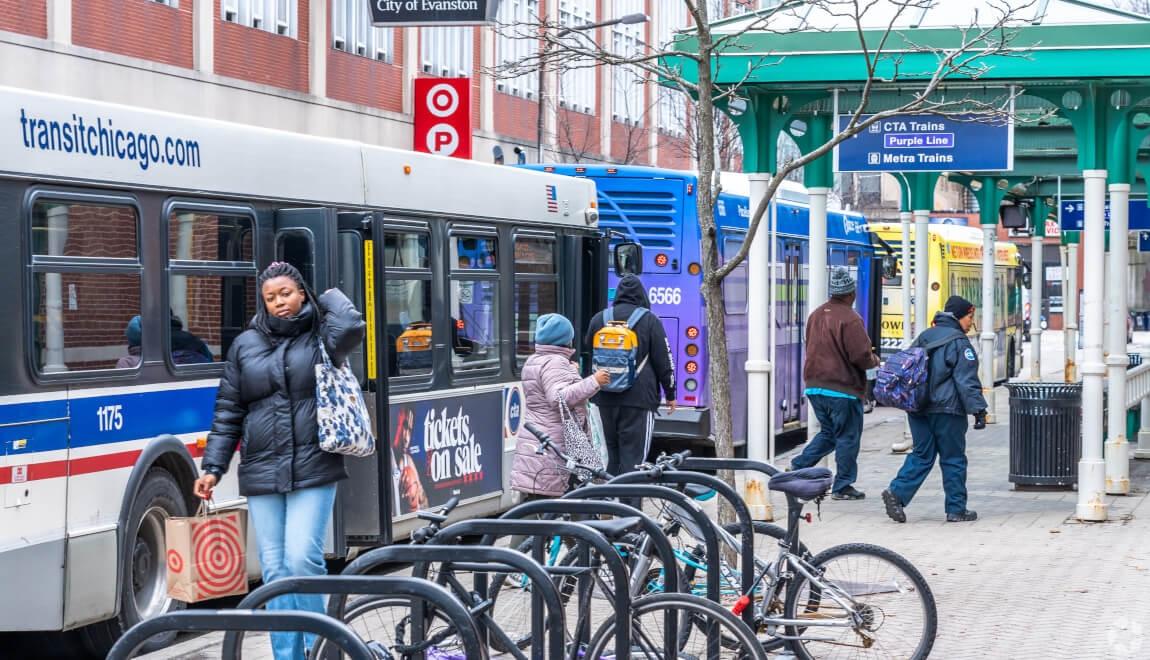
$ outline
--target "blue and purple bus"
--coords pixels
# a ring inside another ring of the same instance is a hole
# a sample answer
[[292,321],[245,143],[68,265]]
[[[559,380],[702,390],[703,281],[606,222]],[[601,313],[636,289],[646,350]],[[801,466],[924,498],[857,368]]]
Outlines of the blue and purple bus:
[[[679,444],[708,444],[711,438],[705,312],[700,292],[701,274],[700,231],[696,209],[697,176],[690,172],[635,166],[557,164],[533,167],[560,174],[590,178],[596,182],[601,230],[612,232],[612,243],[631,240],[643,246],[642,276],[654,311],[664,323],[674,356],[680,408],[673,415],[664,410],[656,419],[655,436]],[[802,378],[804,325],[810,310],[807,301],[807,272],[809,260],[809,213],[805,188],[787,182],[778,192],[775,203],[778,229],[776,253],[776,354],[775,433],[804,429],[807,415]],[[848,267],[857,278],[859,289],[856,306],[878,347],[881,316],[881,259],[877,257],[865,219],[859,214],[832,210],[828,214],[828,264]],[[725,279],[724,290],[730,363],[735,446],[742,446],[746,440],[747,274],[745,262]],[[747,178],[725,175],[715,211],[723,260],[735,254],[743,243],[750,216]],[[612,299],[617,275],[610,274],[608,296]]]

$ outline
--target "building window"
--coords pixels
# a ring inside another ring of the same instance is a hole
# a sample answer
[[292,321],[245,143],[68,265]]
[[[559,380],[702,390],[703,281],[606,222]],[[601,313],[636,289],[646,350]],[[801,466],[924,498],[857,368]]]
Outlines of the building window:
[[[678,89],[661,86],[657,86],[657,127],[663,133],[682,138],[686,133],[687,109],[687,98],[684,92]],[[674,48],[677,32],[689,26],[689,15],[686,5],[680,0],[663,0],[658,6],[658,13],[655,18],[656,43],[661,50],[670,50]]]
[[389,28],[372,27],[368,3],[361,0],[332,0],[332,40],[333,48],[357,55],[387,62],[393,61],[393,30]]
[[[635,125],[642,123],[647,110],[646,89],[646,81],[644,73],[636,67],[623,65],[611,68],[613,97],[612,108],[613,119],[626,124]],[[644,23],[630,25],[618,24],[611,27],[612,53],[623,58],[633,58],[642,53],[644,40]],[[612,9],[620,16],[644,12],[644,0],[616,0]]]
[[422,72],[441,77],[472,77],[474,42],[474,29],[470,27],[433,27],[420,29]]
[[259,303],[256,288],[256,268],[254,248],[254,218],[244,210],[225,212],[200,208],[177,208],[171,210],[168,223],[169,293],[168,354],[173,365],[209,364],[223,361],[234,339],[246,329]]
[[297,37],[298,21],[298,3],[293,0],[221,0],[221,16],[223,20],[293,38]]
[[[497,20],[500,27],[496,43],[496,60],[501,67],[526,62],[538,52],[540,45],[533,28],[539,24],[538,0],[504,0],[500,7]],[[534,73],[527,73],[511,78],[504,78],[496,81],[497,90],[505,93],[530,99],[536,99],[538,91],[538,76]]]
[[142,327],[140,319],[142,269],[138,249],[138,215],[134,206],[96,201],[38,199],[31,208],[31,309],[28,315],[32,320],[33,363],[41,374],[67,373],[89,370],[134,369],[141,363]]
[[175,8],[178,8],[179,4],[178,0],[152,0],[153,2]]
[[[576,60],[563,70],[559,78],[559,105],[568,109],[590,114],[595,107],[596,95],[596,67],[594,62]],[[592,0],[561,0],[559,7],[560,24],[566,27],[577,27],[596,22],[596,3]],[[591,35],[572,35],[570,39],[581,39]]]

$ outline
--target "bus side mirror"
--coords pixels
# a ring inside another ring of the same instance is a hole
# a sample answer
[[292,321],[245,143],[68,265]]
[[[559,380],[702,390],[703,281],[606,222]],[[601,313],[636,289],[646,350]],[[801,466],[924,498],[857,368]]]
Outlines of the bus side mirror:
[[887,279],[892,279],[898,277],[898,261],[894,256],[888,255],[884,255],[882,258],[882,263],[883,277]]
[[628,274],[638,275],[642,275],[642,248],[638,243],[630,242],[624,242],[616,245],[614,249],[614,267],[616,275],[620,277],[624,276]]

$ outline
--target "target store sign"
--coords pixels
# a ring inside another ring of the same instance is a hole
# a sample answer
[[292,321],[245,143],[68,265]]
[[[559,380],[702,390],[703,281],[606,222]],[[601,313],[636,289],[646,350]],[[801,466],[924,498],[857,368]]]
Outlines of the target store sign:
[[447,79],[439,78],[416,78],[414,82],[414,150],[439,155],[468,159],[472,157],[471,94],[471,80],[466,78]]

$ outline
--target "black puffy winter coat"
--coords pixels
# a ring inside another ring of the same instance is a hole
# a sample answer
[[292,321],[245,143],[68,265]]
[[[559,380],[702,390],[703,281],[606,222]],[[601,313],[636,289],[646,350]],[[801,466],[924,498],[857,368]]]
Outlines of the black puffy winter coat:
[[212,428],[208,436],[202,466],[225,473],[237,448],[241,455],[238,476],[240,494],[247,496],[279,493],[328,484],[347,477],[342,456],[322,451],[318,443],[315,389],[315,365],[322,360],[317,339],[322,336],[330,357],[339,365],[363,339],[365,327],[362,316],[340,290],[331,290],[319,297],[318,311],[308,302],[295,319],[280,319],[263,314],[255,317],[250,328],[239,335],[230,347],[219,387]]

